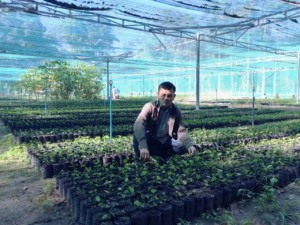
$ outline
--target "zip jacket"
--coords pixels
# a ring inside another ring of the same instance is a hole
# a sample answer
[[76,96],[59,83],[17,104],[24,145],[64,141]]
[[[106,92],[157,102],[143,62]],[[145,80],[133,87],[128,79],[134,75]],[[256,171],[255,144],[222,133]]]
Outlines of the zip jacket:
[[[154,136],[156,131],[156,123],[160,109],[159,101],[152,101],[154,102],[149,102],[144,105],[134,124],[134,134],[139,144],[139,149],[145,148],[148,149],[147,140],[147,135]],[[176,105],[172,103],[170,110],[170,115],[168,119],[168,133],[171,138],[178,139],[187,149],[195,144],[192,141],[187,132],[182,122],[182,117],[180,109]]]

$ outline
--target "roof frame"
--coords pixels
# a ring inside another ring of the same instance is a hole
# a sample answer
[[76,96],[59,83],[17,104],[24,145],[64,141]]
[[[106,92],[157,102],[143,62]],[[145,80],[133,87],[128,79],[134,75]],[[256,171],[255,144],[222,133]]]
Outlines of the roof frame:
[[[70,9],[48,3],[38,2],[34,0],[18,0],[11,3],[6,3],[0,0],[0,11],[22,11],[28,13],[36,14],[42,16],[47,16],[61,18],[69,18],[89,22],[98,23],[111,26],[114,26],[157,34],[170,36],[194,40],[196,41],[196,32],[186,31],[190,28],[183,27],[179,28],[167,28],[152,24],[127,19],[104,15],[99,13],[82,10]],[[216,28],[220,29],[225,28],[234,28],[231,30],[213,35],[200,34],[200,41],[216,44],[220,44],[240,48],[266,52],[274,54],[285,55],[294,57],[298,57],[298,52],[287,52],[287,51],[270,47],[239,41],[238,40],[241,36],[235,40],[220,37],[222,34],[235,32],[239,30],[247,30],[254,27],[266,25],[273,23],[295,18],[300,17],[300,8],[296,7],[285,11],[263,16],[257,19],[248,20],[243,22],[231,25],[208,26],[198,27],[197,29],[209,29]],[[272,16],[285,14],[284,18],[274,18]],[[289,12],[297,12],[294,14],[288,15]],[[263,18],[266,22],[260,23]],[[196,27],[192,28],[196,29]]]

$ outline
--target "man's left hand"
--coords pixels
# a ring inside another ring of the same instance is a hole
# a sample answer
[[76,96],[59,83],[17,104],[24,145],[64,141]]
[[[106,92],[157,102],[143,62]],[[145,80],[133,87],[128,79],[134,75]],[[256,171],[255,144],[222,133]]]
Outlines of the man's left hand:
[[197,151],[197,149],[193,146],[192,146],[188,148],[188,151],[190,155],[192,155],[196,153]]

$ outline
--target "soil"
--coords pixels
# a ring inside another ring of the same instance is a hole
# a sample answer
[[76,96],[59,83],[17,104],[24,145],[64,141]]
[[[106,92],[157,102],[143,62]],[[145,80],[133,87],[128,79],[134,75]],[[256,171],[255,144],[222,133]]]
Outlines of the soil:
[[[55,190],[55,179],[43,180],[37,170],[28,163],[19,163],[13,160],[10,160],[4,163],[0,161],[0,225],[45,225],[43,224],[52,225],[75,225],[77,224],[72,222],[72,217],[70,212],[66,207],[66,203],[60,198]],[[0,122],[0,139],[4,138],[8,134],[8,130]],[[5,147],[1,146],[0,153],[2,155],[5,151]]]
[[[72,221],[72,215],[69,209],[67,209],[66,204],[58,195],[55,189],[55,179],[48,179],[44,180],[35,168],[28,164],[15,168],[15,161],[9,161],[4,164],[0,164],[0,225],[78,225]],[[198,225],[223,224],[246,224],[244,220],[250,220],[252,224],[260,225],[267,224],[284,224],[274,214],[270,213],[259,215],[256,208],[257,206],[250,202],[245,204],[241,208],[241,204],[232,204],[228,210],[229,214],[228,220],[234,221],[230,223],[221,220],[226,217],[221,212],[220,216],[216,213],[213,217],[211,214],[204,214],[202,218],[198,218],[184,224]],[[299,213],[300,209],[300,191],[298,186],[293,183],[281,190],[277,191],[278,201],[284,206],[287,201],[291,201],[296,202],[291,209],[291,214]],[[9,133],[2,124],[0,124],[0,139]],[[268,221],[273,221],[269,223],[263,222],[262,216],[269,217]],[[292,220],[288,220],[290,225],[299,224]],[[6,150],[0,149],[0,155]]]

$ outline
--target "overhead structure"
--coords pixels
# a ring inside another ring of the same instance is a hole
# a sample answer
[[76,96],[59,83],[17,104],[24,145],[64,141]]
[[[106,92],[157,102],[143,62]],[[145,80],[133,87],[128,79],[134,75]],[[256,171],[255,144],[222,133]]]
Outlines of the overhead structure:
[[[254,71],[256,75],[264,74],[261,79],[261,90],[270,92],[272,88],[278,91],[274,85],[268,87],[271,74],[275,84],[277,78],[288,72],[286,83],[294,82],[295,73],[299,73],[297,67],[300,48],[299,22],[300,14],[300,1],[234,0],[219,1],[215,0],[126,0],[89,1],[79,0],[0,0],[0,80],[17,80],[22,72],[26,71],[30,67],[41,65],[47,60],[85,61],[105,68],[108,61],[110,77],[106,80],[113,79],[115,84],[121,86],[124,79],[130,78],[135,82],[142,81],[143,90],[138,92],[147,93],[154,92],[153,87],[162,79],[173,77],[179,86],[184,84],[193,91],[202,87],[214,86],[210,77],[218,76],[218,89],[222,88],[222,79],[231,84],[230,92],[234,92],[236,88],[234,82],[239,76],[249,76],[249,70]],[[120,89],[128,93],[136,87],[127,83],[127,91],[123,85]],[[196,82],[194,87],[190,86],[199,75],[201,70],[201,78]],[[231,77],[232,81],[226,80],[226,76]],[[251,83],[248,78],[242,82]]]

